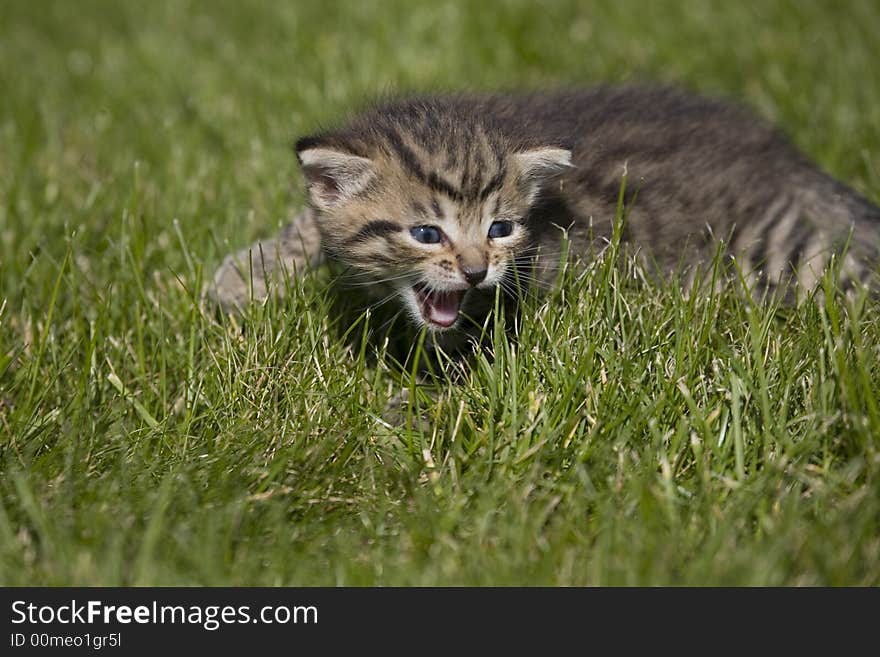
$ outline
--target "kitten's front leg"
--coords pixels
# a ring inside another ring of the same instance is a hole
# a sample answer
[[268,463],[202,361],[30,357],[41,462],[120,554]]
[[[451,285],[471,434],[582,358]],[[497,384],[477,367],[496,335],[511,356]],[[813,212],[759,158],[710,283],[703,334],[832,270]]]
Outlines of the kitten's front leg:
[[309,207],[295,216],[274,238],[260,240],[249,247],[226,257],[215,273],[207,291],[208,296],[226,312],[240,311],[251,298],[259,301],[265,299],[269,293],[284,294],[284,275],[293,277],[323,263],[325,258],[321,249],[320,238],[313,211]]

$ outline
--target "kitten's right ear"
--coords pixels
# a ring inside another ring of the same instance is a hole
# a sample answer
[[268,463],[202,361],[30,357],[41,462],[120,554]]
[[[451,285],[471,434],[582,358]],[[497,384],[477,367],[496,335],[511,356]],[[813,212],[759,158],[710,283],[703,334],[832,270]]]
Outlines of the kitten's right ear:
[[518,171],[518,176],[520,187],[526,195],[528,203],[532,202],[543,187],[564,171],[573,166],[571,160],[572,155],[571,151],[560,147],[549,146],[524,151],[515,154],[514,158]]
[[371,160],[335,148],[307,143],[302,139],[295,148],[306,182],[307,188],[313,205],[320,209],[330,209],[350,199],[365,189],[376,174]]

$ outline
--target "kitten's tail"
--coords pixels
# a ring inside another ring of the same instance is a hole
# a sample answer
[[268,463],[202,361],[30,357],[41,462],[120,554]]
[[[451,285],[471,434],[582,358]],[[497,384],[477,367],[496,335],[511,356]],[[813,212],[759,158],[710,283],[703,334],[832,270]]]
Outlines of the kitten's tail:
[[858,193],[824,173],[810,168],[795,174],[786,191],[775,198],[759,219],[739,232],[734,239],[734,248],[740,259],[742,269],[752,281],[772,288],[793,283],[803,292],[809,292],[819,285],[825,272],[836,258],[840,287],[846,290],[863,283],[880,293],[880,209]]
[[799,186],[798,196],[803,216],[817,234],[815,250],[822,255],[816,256],[805,249],[797,262],[798,282],[804,289],[811,289],[815,275],[827,267],[832,254],[841,259],[839,263],[840,284],[843,289],[848,289],[857,284],[867,285],[880,293],[880,208],[852,189],[823,173],[813,171],[808,184]]

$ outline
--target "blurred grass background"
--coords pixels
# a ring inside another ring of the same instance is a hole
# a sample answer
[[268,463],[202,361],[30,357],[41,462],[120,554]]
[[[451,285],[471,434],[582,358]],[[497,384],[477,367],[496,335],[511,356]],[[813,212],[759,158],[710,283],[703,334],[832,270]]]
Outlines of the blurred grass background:
[[[805,152],[874,201],[880,199],[880,6],[870,0],[846,2],[455,2],[63,2],[6,0],[0,11],[0,584],[289,584],[626,583],[877,584],[880,576],[876,309],[837,302],[783,319],[749,310],[735,290],[716,302],[689,302],[673,291],[632,290],[605,275],[572,282],[574,299],[555,300],[553,329],[526,331],[521,348],[475,364],[471,378],[424,401],[436,421],[432,434],[382,424],[377,417],[401,383],[390,366],[360,361],[328,328],[329,303],[319,283],[299,280],[290,298],[249,314],[243,333],[202,313],[195,294],[223,255],[275,230],[303,200],[291,142],[389,90],[502,89],[630,80],[662,80],[741,100],[784,127]],[[650,382],[638,378],[659,364],[670,325],[677,327],[674,363]],[[587,322],[605,303],[611,310],[607,326]],[[693,445],[719,444],[712,459]],[[727,425],[744,434],[734,451]]]

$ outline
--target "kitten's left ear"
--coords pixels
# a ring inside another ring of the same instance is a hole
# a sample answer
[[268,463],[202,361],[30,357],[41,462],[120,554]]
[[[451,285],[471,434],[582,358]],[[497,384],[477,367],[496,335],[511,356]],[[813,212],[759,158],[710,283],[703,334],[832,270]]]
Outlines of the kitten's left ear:
[[311,200],[320,209],[330,209],[350,199],[365,189],[375,175],[373,163],[370,159],[362,157],[334,148],[322,146],[302,145],[298,142],[296,149]]
[[526,195],[529,203],[533,201],[542,188],[552,181],[555,177],[572,166],[571,158],[572,154],[570,150],[557,147],[543,147],[516,153],[513,157],[517,167],[519,184]]

